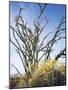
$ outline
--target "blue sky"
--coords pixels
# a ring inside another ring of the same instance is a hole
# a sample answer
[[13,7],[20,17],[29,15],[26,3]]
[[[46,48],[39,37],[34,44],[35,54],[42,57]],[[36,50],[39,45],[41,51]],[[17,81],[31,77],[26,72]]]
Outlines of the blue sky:
[[[19,12],[19,8],[24,8],[26,9],[22,11],[22,16],[24,20],[24,21],[28,23],[28,27],[32,28],[32,30],[34,30],[33,26],[33,22],[36,18],[37,19],[38,16],[40,12],[39,13],[39,8],[37,4],[36,3],[32,3],[18,2],[11,1],[10,4],[10,25],[14,26],[15,22],[14,24],[14,20],[15,16],[17,16]],[[65,16],[65,5],[61,4],[63,5],[59,4],[48,4],[48,5],[45,10],[42,17],[40,18],[43,18],[42,26],[43,25],[46,23],[45,17],[47,16],[49,20],[49,22],[46,27],[42,34],[41,35],[40,39],[42,40],[42,36],[43,38],[46,34],[46,33],[50,32],[55,29],[59,22],[61,18],[61,16]],[[24,72],[24,70],[22,64],[18,55],[16,52],[16,51],[13,45],[11,43],[10,46],[10,64],[14,64],[19,70],[20,72]],[[54,57],[58,51],[62,49],[65,45],[65,42],[63,41],[61,41],[58,43],[59,44],[54,46],[55,50],[55,52],[53,54]],[[16,70],[12,67],[10,65],[10,72],[11,74],[16,73]],[[10,32],[10,35],[13,40],[12,34],[11,30]],[[62,48],[61,46],[62,44]]]

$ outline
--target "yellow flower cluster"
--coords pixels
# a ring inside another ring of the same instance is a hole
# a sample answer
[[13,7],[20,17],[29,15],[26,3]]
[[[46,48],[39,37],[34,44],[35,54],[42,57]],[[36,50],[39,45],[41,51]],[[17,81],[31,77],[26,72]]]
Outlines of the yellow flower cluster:
[[52,71],[52,70],[54,67],[56,63],[57,62],[53,60],[49,60],[44,62],[42,62],[39,66],[38,71],[40,74],[44,73],[42,74],[49,72],[47,71]]

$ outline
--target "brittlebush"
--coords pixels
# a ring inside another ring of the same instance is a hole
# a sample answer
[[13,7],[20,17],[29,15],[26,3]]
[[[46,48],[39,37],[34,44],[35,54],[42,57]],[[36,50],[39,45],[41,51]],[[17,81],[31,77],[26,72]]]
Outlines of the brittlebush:
[[[45,61],[41,61],[43,62],[39,63],[38,67],[34,67],[35,69],[36,70],[31,69],[35,72],[32,72],[32,76],[30,78],[26,75],[22,75],[21,77],[14,77],[10,79],[11,87],[11,88],[15,88],[30,87],[34,87],[49,86],[56,86],[65,85],[66,83],[66,72],[65,68],[66,70],[65,66],[58,61],[54,60],[47,60]],[[33,69],[33,66],[32,67]]]
[[58,61],[54,60],[50,60],[48,61],[42,62],[39,66],[38,68],[34,73],[32,77],[29,81],[29,83],[30,87],[34,87],[43,86],[50,86],[61,85],[65,85],[66,81],[65,68],[65,66]]

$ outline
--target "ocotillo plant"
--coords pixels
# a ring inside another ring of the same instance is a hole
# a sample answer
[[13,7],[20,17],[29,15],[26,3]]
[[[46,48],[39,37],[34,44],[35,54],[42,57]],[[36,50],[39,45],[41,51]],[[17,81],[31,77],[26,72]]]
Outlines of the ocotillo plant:
[[[38,66],[39,61],[41,61],[44,56],[45,60],[51,59],[50,54],[51,56],[52,49],[55,43],[56,44],[59,40],[64,39],[65,41],[66,36],[65,38],[66,25],[65,27],[66,23],[66,18],[64,17],[62,17],[56,29],[56,30],[51,32],[46,35],[45,36],[42,40],[42,41],[39,40],[41,35],[41,34],[45,28],[48,23],[49,22],[47,16],[45,20],[47,21],[46,22],[45,25],[41,27],[41,23],[40,20],[43,15],[43,14],[45,10],[48,5],[46,4],[45,3],[42,7],[41,4],[37,4],[40,11],[39,15],[36,20],[33,21],[34,31],[29,28],[25,22],[21,14],[22,11],[26,9],[22,8],[20,8],[19,13],[16,17],[15,19],[15,23],[16,23],[15,27],[11,26],[10,27],[10,28],[13,32],[13,36],[16,42],[16,43],[11,39],[13,38],[10,38],[10,42],[14,45],[18,54],[19,55],[23,65],[26,75],[31,76],[34,71]],[[59,51],[60,52],[56,55],[55,60],[58,60],[61,56],[65,56],[66,54],[66,48],[63,48],[63,50]],[[46,41],[50,34],[51,35],[53,32],[54,34],[52,36],[51,40],[50,38],[48,42],[44,43],[44,41]],[[12,65],[17,71],[20,75],[21,75],[18,70],[14,65]],[[41,51],[42,53],[41,57],[39,57],[39,54]],[[62,34],[62,33],[64,33],[63,37]]]

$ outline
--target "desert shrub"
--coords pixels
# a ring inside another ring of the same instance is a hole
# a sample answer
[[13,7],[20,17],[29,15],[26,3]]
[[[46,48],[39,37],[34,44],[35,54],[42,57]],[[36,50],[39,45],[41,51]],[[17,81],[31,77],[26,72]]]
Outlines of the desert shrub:
[[22,75],[22,77],[20,77],[20,79],[17,85],[17,88],[30,87],[28,85],[29,77],[26,75]]
[[66,70],[65,66],[58,61],[54,60],[49,60],[45,61],[44,61],[40,63],[39,62],[38,68],[32,73],[32,77],[30,77],[24,74],[25,75],[20,76],[16,76],[16,75],[10,78],[10,87],[12,88],[16,88],[31,87],[40,87],[44,86],[42,87],[47,86],[55,86],[66,85],[66,72],[65,68]]
[[34,87],[43,86],[54,86],[59,85],[57,86],[61,85],[65,85],[66,83],[66,79],[65,70],[65,66],[57,61],[49,60],[51,61],[42,62],[44,63],[40,64],[39,68],[34,72],[33,76],[29,81],[29,83],[30,87]]
[[29,79],[27,75],[18,76],[14,75],[13,78],[11,75],[10,80],[10,88],[13,88],[11,89],[16,88],[28,87],[28,83]]
[[20,79],[20,77],[19,77],[15,75],[16,76],[11,76],[10,79],[10,88],[16,88],[17,85]]

